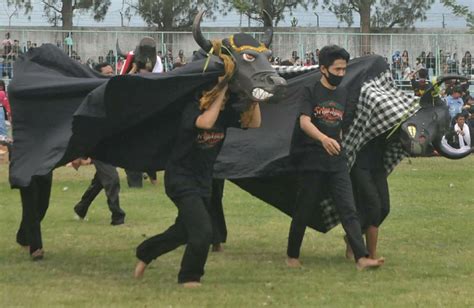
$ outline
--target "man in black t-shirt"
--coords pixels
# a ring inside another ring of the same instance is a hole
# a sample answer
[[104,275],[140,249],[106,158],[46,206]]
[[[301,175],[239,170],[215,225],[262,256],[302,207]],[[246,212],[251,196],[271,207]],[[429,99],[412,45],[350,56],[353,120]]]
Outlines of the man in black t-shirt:
[[297,162],[298,176],[298,191],[296,201],[296,206],[290,228],[287,251],[287,265],[292,268],[301,266],[299,259],[300,250],[307,223],[315,208],[323,200],[323,185],[327,185],[350,245],[354,253],[357,269],[363,269],[383,265],[384,259],[370,259],[362,237],[361,228],[354,202],[346,155],[344,150],[341,146],[341,134],[342,124],[347,97],[347,92],[338,86],[345,74],[349,55],[346,50],[335,45],[323,47],[320,52],[319,62],[321,74],[321,80],[312,85],[303,88],[300,115],[296,127],[296,133],[292,148],[292,154]]
[[230,106],[224,106],[227,85],[225,85],[210,106],[202,111],[200,104],[202,98],[189,102],[183,113],[176,142],[166,166],[164,180],[166,193],[178,208],[178,216],[174,224],[164,232],[146,240],[137,247],[136,255],[139,260],[135,269],[135,278],[141,278],[148,264],[154,259],[187,243],[181,264],[181,269],[178,275],[178,282],[185,287],[195,287],[200,286],[200,280],[204,273],[204,268],[214,231],[211,204],[212,176],[213,166],[222,146],[228,127],[244,127],[254,128],[259,127],[261,119],[259,105],[255,102],[251,107],[251,114],[249,123],[240,123],[240,114]]

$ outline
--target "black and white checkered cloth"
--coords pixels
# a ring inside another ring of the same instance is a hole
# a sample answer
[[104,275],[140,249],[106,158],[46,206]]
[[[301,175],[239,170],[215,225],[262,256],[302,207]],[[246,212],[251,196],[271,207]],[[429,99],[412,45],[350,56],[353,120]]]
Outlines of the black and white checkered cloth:
[[[372,139],[391,130],[398,125],[405,119],[415,114],[420,108],[415,97],[408,95],[397,88],[392,78],[391,72],[387,70],[379,76],[364,83],[361,90],[353,123],[344,137],[342,142],[347,154],[350,168],[355,160],[357,152],[368,142]],[[390,173],[400,161],[408,155],[403,149],[399,141],[389,143],[384,154],[384,163],[387,173]],[[340,222],[333,203],[331,199],[326,199],[321,204],[324,223],[328,231]]]
[[319,67],[318,65],[304,66],[283,66],[273,65],[272,67],[277,71],[279,75],[283,76],[290,75],[296,75],[310,71],[320,68]]

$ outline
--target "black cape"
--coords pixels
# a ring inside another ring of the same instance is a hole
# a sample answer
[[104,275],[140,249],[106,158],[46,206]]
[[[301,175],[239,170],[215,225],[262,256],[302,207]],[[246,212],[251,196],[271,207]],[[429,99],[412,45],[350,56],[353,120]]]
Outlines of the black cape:
[[[223,74],[223,63],[217,58],[212,56],[204,72],[206,59],[196,61],[168,73],[158,74],[117,76],[109,79],[100,76],[88,68],[70,59],[53,45],[44,45],[20,57],[14,67],[14,77],[9,88],[13,117],[13,137],[14,141],[10,169],[10,182],[13,187],[23,187],[29,184],[32,176],[46,174],[55,168],[81,156],[89,156],[130,170],[162,170],[170,153],[183,107],[195,93],[216,82],[218,76]],[[262,116],[262,128],[248,130],[230,129],[215,168],[215,177],[232,180],[243,189],[283,211],[291,216],[296,193],[294,176],[295,168],[289,157],[292,136],[297,117],[302,86],[315,83],[321,76],[317,70],[299,75],[287,75],[288,87],[283,96],[272,98],[268,104],[261,104]],[[347,124],[351,123],[362,85],[387,70],[387,65],[381,57],[373,56],[355,59],[350,62],[341,86],[347,87],[349,94]],[[328,230],[316,215],[310,226],[324,232]]]
[[83,156],[89,156],[132,170],[162,170],[170,152],[183,107],[197,91],[203,89],[217,80],[217,76],[223,73],[223,64],[218,58],[212,57],[204,73],[205,60],[197,61],[168,73],[158,74],[116,76],[110,79],[101,76],[87,67],[72,60],[55,46],[48,44],[32,50],[15,62],[13,79],[9,86],[9,92],[13,116],[13,137],[14,141],[10,167],[10,182],[13,187],[23,187],[28,185],[32,176],[46,174],[56,167],[65,164],[75,158]]

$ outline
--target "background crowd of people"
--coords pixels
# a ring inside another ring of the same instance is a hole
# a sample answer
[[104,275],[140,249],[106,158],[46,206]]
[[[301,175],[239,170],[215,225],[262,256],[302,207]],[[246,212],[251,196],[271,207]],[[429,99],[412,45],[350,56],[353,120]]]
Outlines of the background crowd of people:
[[[384,57],[391,68],[394,79],[401,81],[410,81],[412,72],[417,72],[421,69],[427,69],[429,77],[449,74],[474,75],[472,56],[470,51],[466,51],[462,57],[458,56],[457,52],[439,50],[439,52],[425,51],[416,56],[411,55],[406,49],[401,52],[396,50],[390,58]],[[2,42],[2,47],[0,51],[0,71],[3,78],[11,79],[13,73],[12,64],[20,54],[37,47],[37,43],[29,41],[22,43],[17,39],[12,39],[7,31]],[[112,65],[116,72],[120,72],[124,59],[121,55],[117,55],[114,49],[109,49],[107,54],[97,56],[97,58],[90,58],[84,59],[78,54],[76,45],[71,34],[68,34],[63,41],[58,40],[55,44],[64,51],[72,58],[91,67],[99,63],[107,62]],[[319,61],[319,48],[306,51],[303,56],[302,53],[294,50],[289,58],[285,59],[278,55],[274,55],[271,60],[273,65],[298,66],[305,66],[318,65]],[[172,48],[168,48],[165,52],[159,51],[158,54],[162,61],[164,71],[169,71],[187,63],[187,58],[185,54],[192,55],[179,48],[178,54],[173,54]]]

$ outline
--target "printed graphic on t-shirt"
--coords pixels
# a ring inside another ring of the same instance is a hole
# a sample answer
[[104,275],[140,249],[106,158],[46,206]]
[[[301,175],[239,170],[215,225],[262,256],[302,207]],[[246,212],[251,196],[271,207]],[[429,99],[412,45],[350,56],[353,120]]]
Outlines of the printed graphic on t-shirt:
[[344,113],[344,107],[340,104],[334,101],[330,100],[331,101],[326,101],[314,107],[313,113],[315,118],[328,126],[332,126],[333,127],[339,125],[340,121],[342,121]]
[[211,148],[222,142],[225,136],[224,132],[220,131],[204,130],[200,130],[197,136],[196,140],[197,144],[200,149],[206,149]]

